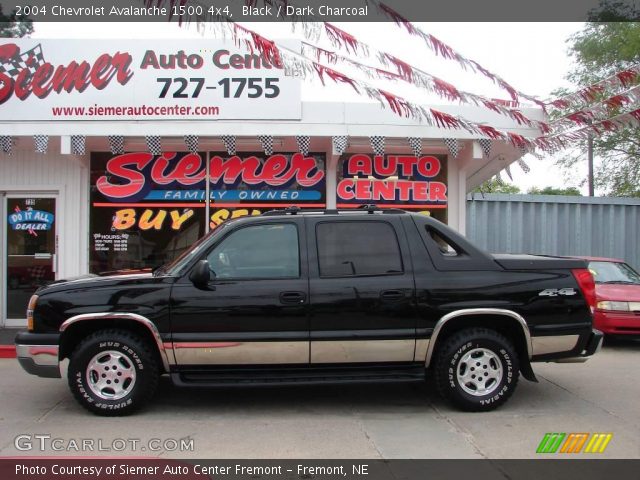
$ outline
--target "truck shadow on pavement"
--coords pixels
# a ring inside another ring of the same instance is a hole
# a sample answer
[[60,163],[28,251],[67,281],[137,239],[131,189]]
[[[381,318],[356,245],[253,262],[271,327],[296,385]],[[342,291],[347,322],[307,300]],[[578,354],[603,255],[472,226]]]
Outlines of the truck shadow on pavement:
[[[188,388],[175,387],[168,377],[162,377],[157,393],[151,404],[144,409],[144,414],[159,414],[167,409],[189,415],[226,413],[231,415],[239,413],[248,414],[280,413],[284,414],[307,413],[332,415],[354,410],[360,413],[391,414],[445,414],[453,412],[463,413],[449,405],[437,392],[431,382],[387,384],[334,385],[314,386],[305,385],[295,386]],[[545,395],[541,392],[535,393],[536,386],[521,378],[518,390],[508,404],[501,407],[498,411],[517,410],[523,407],[522,403]]]
[[603,349],[622,351],[636,351],[640,350],[640,337],[612,337],[606,336],[603,345]]
[[230,412],[239,410],[247,412],[254,411],[286,412],[315,410],[332,411],[341,411],[355,407],[378,412],[419,411],[433,411],[432,405],[442,408],[445,404],[434,389],[423,383],[407,384],[374,384],[309,386],[311,385],[252,387],[180,388],[173,385],[168,377],[162,377],[157,393],[151,405],[145,411],[155,410],[155,407],[171,406],[174,410],[183,409],[190,412],[199,411],[225,410]]

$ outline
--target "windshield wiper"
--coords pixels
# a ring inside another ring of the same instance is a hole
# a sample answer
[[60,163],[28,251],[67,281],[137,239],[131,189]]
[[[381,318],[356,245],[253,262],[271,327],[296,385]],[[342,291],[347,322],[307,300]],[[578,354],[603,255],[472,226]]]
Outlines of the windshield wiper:
[[635,285],[639,284],[638,282],[622,280],[612,280],[610,281],[600,282],[598,283],[607,284],[626,284]]

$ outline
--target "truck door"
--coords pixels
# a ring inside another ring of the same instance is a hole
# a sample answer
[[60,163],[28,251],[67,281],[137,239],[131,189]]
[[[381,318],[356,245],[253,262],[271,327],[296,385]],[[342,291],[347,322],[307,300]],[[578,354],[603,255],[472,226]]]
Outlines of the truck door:
[[265,219],[261,221],[242,224],[232,229],[207,252],[203,254],[215,276],[207,288],[198,288],[186,277],[179,280],[173,287],[171,305],[173,346],[178,366],[262,365],[309,364],[308,284],[304,224],[302,218],[280,219]]
[[311,364],[412,362],[414,358],[416,331],[415,289],[408,246],[399,219],[391,215],[366,215],[372,219],[356,219],[351,215],[344,215],[345,218],[306,217],[309,260],[311,316]]

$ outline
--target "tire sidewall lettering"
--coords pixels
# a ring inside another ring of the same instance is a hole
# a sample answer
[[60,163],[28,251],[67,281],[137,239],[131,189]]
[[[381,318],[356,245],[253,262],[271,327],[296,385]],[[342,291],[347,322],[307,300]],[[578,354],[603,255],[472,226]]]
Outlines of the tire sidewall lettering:
[[[479,339],[477,340],[464,342],[451,356],[448,362],[447,374],[448,386],[467,399],[476,402],[484,406],[489,405],[500,400],[508,391],[515,378],[515,373],[513,367],[513,362],[508,351],[490,339]],[[463,355],[472,348],[485,348],[490,350],[499,357],[503,368],[503,374],[497,391],[493,391],[487,398],[481,397],[475,397],[463,391],[458,382],[456,373],[459,365],[459,362]]]
[[[82,368],[76,367],[72,374],[74,379],[73,386],[81,397],[83,401],[95,408],[102,410],[119,410],[130,406],[134,404],[141,391],[146,383],[144,368],[144,363],[136,348],[124,342],[119,341],[101,340],[90,346],[82,352],[82,360],[78,363]],[[137,383],[132,390],[126,397],[116,400],[111,401],[99,398],[92,393],[87,384],[86,369],[90,358],[105,350],[115,350],[120,351],[126,354],[132,362],[137,372]]]

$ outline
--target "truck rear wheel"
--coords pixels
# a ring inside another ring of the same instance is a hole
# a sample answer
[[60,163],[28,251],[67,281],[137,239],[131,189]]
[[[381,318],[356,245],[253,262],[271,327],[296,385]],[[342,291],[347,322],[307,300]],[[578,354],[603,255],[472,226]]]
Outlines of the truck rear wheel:
[[89,335],[78,344],[71,356],[68,371],[68,380],[69,386],[77,401],[86,409],[99,415],[110,416],[127,415],[141,407],[151,399],[157,387],[159,374],[156,359],[147,343],[137,336],[129,332],[121,330],[102,330]]
[[435,367],[435,379],[439,393],[458,407],[466,411],[486,411],[494,409],[506,402],[513,393],[517,385],[519,373],[519,361],[512,343],[505,337],[494,330],[483,328],[468,328],[460,331],[449,337],[438,351]]

